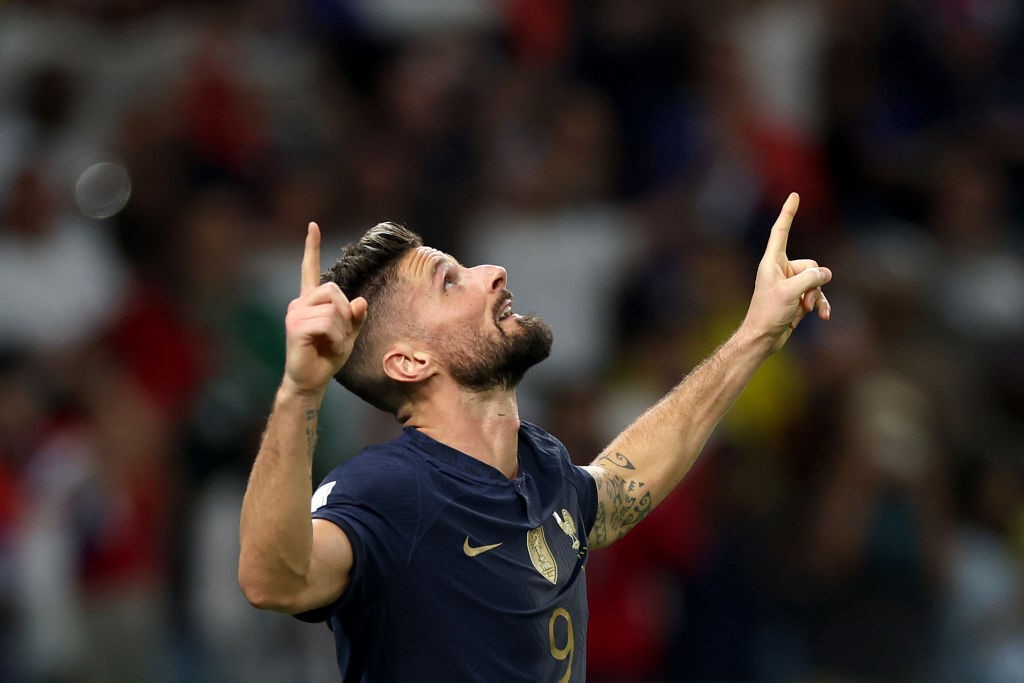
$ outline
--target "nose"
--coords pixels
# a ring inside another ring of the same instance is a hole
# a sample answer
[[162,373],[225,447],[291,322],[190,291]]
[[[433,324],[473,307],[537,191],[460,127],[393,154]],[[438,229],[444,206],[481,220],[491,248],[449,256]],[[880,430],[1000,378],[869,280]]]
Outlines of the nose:
[[482,265],[478,267],[483,275],[483,280],[491,291],[504,289],[507,281],[507,273],[506,269],[500,266],[492,265]]

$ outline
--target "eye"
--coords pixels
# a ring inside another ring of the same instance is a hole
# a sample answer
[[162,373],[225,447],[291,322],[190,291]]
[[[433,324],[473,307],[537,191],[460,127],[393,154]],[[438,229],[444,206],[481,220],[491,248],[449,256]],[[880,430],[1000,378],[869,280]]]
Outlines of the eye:
[[444,276],[443,283],[443,287],[446,292],[454,283],[454,281],[450,273],[451,272],[446,272]]

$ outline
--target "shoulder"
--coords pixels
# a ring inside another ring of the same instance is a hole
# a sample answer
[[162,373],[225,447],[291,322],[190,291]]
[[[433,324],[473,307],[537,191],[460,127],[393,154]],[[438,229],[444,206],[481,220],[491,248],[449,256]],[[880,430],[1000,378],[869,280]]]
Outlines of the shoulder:
[[388,442],[367,447],[351,459],[331,470],[323,479],[313,495],[312,509],[343,500],[356,500],[364,503],[389,500],[408,500],[417,498],[423,469],[421,459],[404,447],[400,438]]
[[574,490],[580,507],[584,528],[589,532],[596,514],[597,496],[597,485],[593,475],[585,468],[574,464],[564,444],[550,433],[535,425],[523,421],[521,435],[533,446],[532,450],[536,453],[539,466],[548,476],[559,477],[564,484]]
[[383,473],[395,478],[415,477],[422,468],[422,459],[405,442],[401,436],[386,442],[367,446],[352,458],[334,468],[325,478],[325,481],[338,477],[360,477],[369,475],[376,478]]
[[521,436],[529,442],[543,466],[558,469],[562,475],[570,479],[574,485],[579,485],[580,477],[591,479],[591,475],[583,468],[574,464],[568,450],[562,442],[550,433],[536,425],[523,421],[521,425]]
[[553,456],[569,460],[569,454],[564,444],[554,436],[545,430],[535,424],[524,421],[521,424],[520,434],[530,442],[541,454]]

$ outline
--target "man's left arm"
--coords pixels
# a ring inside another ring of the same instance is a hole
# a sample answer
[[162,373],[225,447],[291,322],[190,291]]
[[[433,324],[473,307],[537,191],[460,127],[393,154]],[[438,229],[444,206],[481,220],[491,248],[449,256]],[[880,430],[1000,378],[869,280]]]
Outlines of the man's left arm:
[[711,433],[763,361],[782,347],[805,315],[816,309],[820,318],[827,320],[832,310],[820,287],[831,280],[832,272],[809,259],[790,261],[785,254],[789,231],[799,203],[798,195],[791,193],[772,229],[764,256],[758,266],[753,296],[745,319],[736,332],[714,354],[700,364],[685,379],[618,436],[605,449],[586,470],[597,480],[598,510],[588,538],[591,548],[605,547],[625,535],[671,492],[691,467]]

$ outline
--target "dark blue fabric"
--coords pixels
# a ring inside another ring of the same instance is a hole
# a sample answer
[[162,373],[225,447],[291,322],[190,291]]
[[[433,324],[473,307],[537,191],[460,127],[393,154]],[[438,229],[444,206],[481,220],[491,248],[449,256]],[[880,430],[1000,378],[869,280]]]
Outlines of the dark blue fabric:
[[[559,681],[571,669],[571,681],[585,681],[587,608],[584,566],[588,550],[586,538],[596,516],[597,487],[588,473],[572,464],[563,445],[541,429],[524,422],[519,433],[519,473],[512,481],[496,470],[409,427],[394,441],[368,448],[330,473],[314,496],[313,517],[330,520],[344,530],[353,547],[355,560],[348,589],[338,603],[298,616],[305,621],[327,621],[335,636],[339,666],[345,683],[360,681]],[[470,557],[463,550],[468,541],[471,550],[496,543],[501,545]]]

